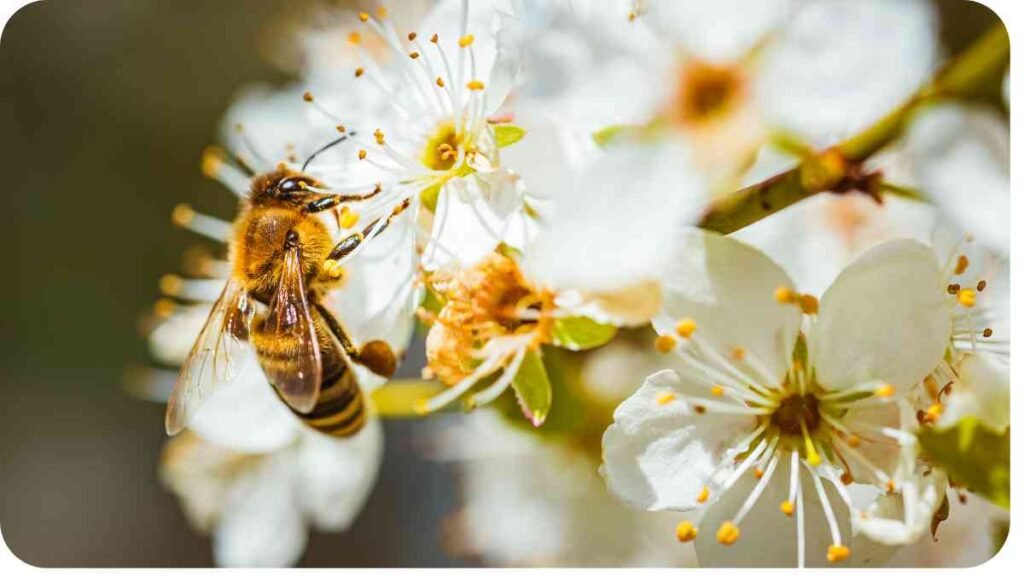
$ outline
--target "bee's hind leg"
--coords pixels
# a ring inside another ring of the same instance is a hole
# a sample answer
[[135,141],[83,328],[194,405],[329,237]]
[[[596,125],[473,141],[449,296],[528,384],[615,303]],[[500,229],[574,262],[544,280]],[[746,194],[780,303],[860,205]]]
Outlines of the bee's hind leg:
[[397,205],[382,223],[380,217],[374,220],[360,232],[357,232],[342,239],[332,250],[328,256],[328,260],[339,262],[354,251],[363,241],[371,239],[381,234],[390,224],[395,218],[407,209],[410,204],[410,200],[406,199],[401,204]]

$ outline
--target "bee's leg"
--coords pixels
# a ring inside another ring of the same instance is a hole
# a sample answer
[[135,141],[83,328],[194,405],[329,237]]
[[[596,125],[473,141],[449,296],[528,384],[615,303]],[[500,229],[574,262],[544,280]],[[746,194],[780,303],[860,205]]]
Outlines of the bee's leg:
[[382,192],[382,188],[379,183],[371,192],[364,194],[340,195],[328,195],[309,202],[306,206],[306,212],[311,213],[316,213],[333,208],[343,203],[359,201],[370,199],[376,196]]
[[378,375],[389,377],[393,374],[397,366],[397,360],[393,351],[389,344],[381,340],[373,340],[366,343],[360,348],[355,345],[341,323],[319,302],[315,304],[319,313],[348,356],[353,360],[358,362]]
[[373,238],[381,234],[391,222],[396,217],[404,211],[410,204],[410,200],[406,199],[402,203],[395,207],[391,213],[382,224],[380,218],[374,220],[360,232],[355,233],[344,238],[336,245],[328,256],[328,260],[339,261],[354,251],[364,240]]

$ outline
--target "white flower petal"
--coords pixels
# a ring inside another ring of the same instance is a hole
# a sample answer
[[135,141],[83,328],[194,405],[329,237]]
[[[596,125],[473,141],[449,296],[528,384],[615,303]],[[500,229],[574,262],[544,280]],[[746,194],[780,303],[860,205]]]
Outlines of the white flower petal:
[[253,353],[243,364],[235,380],[218,388],[204,403],[189,426],[191,430],[207,441],[238,452],[251,453],[267,453],[281,449],[294,441],[302,425],[273,391]]
[[[508,197],[510,193],[503,187],[515,185],[507,181],[497,184],[492,181],[485,181],[473,176],[450,180],[441,190],[434,216],[430,243],[424,252],[423,265],[427,270],[435,270],[451,265],[468,268],[492,252],[503,239],[512,220],[512,212],[508,211],[509,204]],[[494,199],[495,203],[491,203],[488,199]]]
[[812,364],[822,385],[833,390],[873,380],[883,380],[905,390],[919,382],[938,365],[948,344],[951,333],[951,319],[941,271],[930,248],[912,240],[895,240],[878,246],[862,255],[841,273],[821,299],[819,314],[811,335]]
[[974,235],[991,249],[1004,254],[1009,252],[1010,228],[1009,131],[1006,122],[995,113],[981,108],[971,108],[948,104],[925,109],[916,119],[908,132],[906,149],[923,192],[965,232]]
[[931,74],[937,58],[937,19],[932,4],[924,0],[822,0],[801,6],[777,43],[767,48],[757,89],[765,114],[771,122],[807,138],[813,145],[826,145],[850,136],[883,116],[917,90]]
[[703,177],[689,165],[690,149],[683,141],[667,140],[659,142],[640,142],[614,146],[584,169],[571,188],[561,190],[554,196],[550,215],[546,215],[534,244],[527,249],[527,275],[557,290],[574,289],[586,292],[610,292],[659,278],[670,257],[673,241],[680,229],[694,221],[707,193]]
[[663,309],[653,324],[660,334],[675,334],[675,326],[680,319],[691,318],[697,322],[697,335],[725,355],[738,346],[759,360],[778,379],[768,385],[780,385],[789,364],[802,318],[799,307],[775,301],[775,292],[780,287],[795,288],[786,273],[767,257],[756,249],[731,238],[695,230],[684,234],[678,243],[675,259],[670,265],[663,283]]
[[852,524],[854,531],[879,543],[891,546],[900,546],[913,543],[928,533],[934,515],[943,501],[947,487],[947,477],[941,469],[933,468],[926,477],[923,466],[918,466],[914,475],[908,482],[901,483],[900,492],[896,494],[879,493],[876,501],[860,513],[853,515]]
[[944,411],[935,424],[939,429],[954,426],[962,419],[971,416],[977,417],[982,424],[998,432],[1004,431],[1010,425],[1010,391],[1009,364],[1005,359],[992,354],[978,353],[965,355],[959,366],[959,383],[954,384],[949,395],[943,402]]
[[241,477],[228,495],[222,515],[213,535],[215,560],[218,565],[229,567],[284,567],[294,565],[300,558],[305,548],[307,537],[305,523],[294,495],[289,468],[294,465],[290,452],[284,452],[263,462],[252,472]]
[[185,362],[198,336],[210,314],[211,307],[206,305],[195,305],[176,312],[153,329],[149,336],[149,350],[157,361],[169,365],[180,365]]
[[299,483],[299,498],[308,516],[318,528],[331,531],[339,531],[347,529],[358,515],[374,486],[383,454],[383,429],[379,419],[370,417],[361,432],[350,438],[336,439],[311,430],[304,430],[297,456]]
[[661,33],[666,39],[699,58],[718,61],[740,59],[776,27],[784,22],[790,10],[791,0],[760,0],[754,3],[747,0],[648,0],[643,3],[646,7],[640,17],[641,22],[648,24]]
[[[604,463],[602,469],[610,490],[621,499],[635,507],[653,510],[671,509],[683,511],[695,508],[698,504],[697,499],[706,485],[715,498],[719,484],[730,471],[737,443],[756,426],[755,417],[709,412],[698,415],[685,399],[703,396],[699,387],[685,380],[689,376],[666,369],[649,377],[639,389],[616,409],[614,423],[606,430],[603,440]],[[658,402],[662,394],[671,394],[676,398],[668,403]]]

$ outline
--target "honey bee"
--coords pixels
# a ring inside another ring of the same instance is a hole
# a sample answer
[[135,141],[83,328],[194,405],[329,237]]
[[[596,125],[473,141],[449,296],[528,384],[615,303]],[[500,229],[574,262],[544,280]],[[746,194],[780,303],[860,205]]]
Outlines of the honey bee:
[[335,242],[327,222],[320,213],[336,209],[349,202],[364,201],[380,193],[380,187],[363,195],[324,194],[322,184],[307,174],[279,165],[276,170],[254,176],[235,223],[229,253],[231,275],[182,367],[170,397],[164,423],[171,436],[186,427],[206,397],[236,376],[236,365],[252,347],[262,369],[280,398],[310,427],[333,436],[349,436],[361,429],[365,419],[364,403],[352,362],[356,362],[387,378],[395,371],[396,357],[388,344],[377,339],[357,348],[342,325],[322,303],[323,295],[341,282],[341,261],[362,243],[381,233],[396,216],[408,207],[408,200],[395,207],[388,216],[376,219],[363,229]]

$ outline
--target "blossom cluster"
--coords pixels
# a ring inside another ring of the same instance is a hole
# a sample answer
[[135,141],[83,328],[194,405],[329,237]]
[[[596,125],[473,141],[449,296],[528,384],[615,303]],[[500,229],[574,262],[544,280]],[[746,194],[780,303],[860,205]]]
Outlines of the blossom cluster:
[[[365,196],[323,212],[340,239],[367,226],[362,245],[331,266],[339,284],[323,301],[357,343],[383,340],[401,355],[422,345],[426,361],[415,385],[356,368],[368,408],[368,424],[352,438],[331,438],[304,425],[273,392],[254,353],[166,448],[160,471],[195,526],[213,536],[218,564],[289,565],[301,559],[309,526],[334,532],[349,528],[373,487],[383,451],[381,417],[399,414],[434,428],[431,456],[462,463],[464,495],[453,547],[499,565],[659,565],[744,566],[885,565],[900,549],[931,538],[968,492],[1007,507],[1008,462],[988,448],[1005,441],[1009,427],[1008,214],[1009,202],[1007,100],[965,103],[965,76],[1008,85],[999,30],[978,43],[992,58],[949,58],[939,45],[937,14],[927,0],[729,0],[676,2],[657,0],[442,0],[349,11],[328,7],[312,12],[294,37],[302,56],[297,81],[288,87],[249,89],[234,103],[224,122],[224,147],[204,152],[202,171],[245,199],[253,175],[283,167],[315,178],[317,193]],[[185,275],[162,278],[161,321],[150,335],[153,355],[167,366],[183,363],[240,251],[231,223],[181,205],[174,222],[225,245],[224,255],[188,254]],[[475,414],[441,417],[457,406]],[[986,67],[957,76],[956,67]]]

